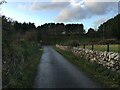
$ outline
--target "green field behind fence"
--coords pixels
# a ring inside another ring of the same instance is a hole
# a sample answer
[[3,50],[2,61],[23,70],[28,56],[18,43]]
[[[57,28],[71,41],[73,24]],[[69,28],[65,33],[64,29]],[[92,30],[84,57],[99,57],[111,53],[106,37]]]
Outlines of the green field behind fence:
[[[120,48],[120,45],[116,44],[111,45],[113,44],[109,45],[109,51],[112,52],[117,52],[118,53],[119,52],[120,54],[119,46]],[[94,45],[93,50],[99,51],[107,51],[107,45]],[[85,48],[90,49],[92,50],[92,45],[86,45],[85,44]],[[83,48],[84,46],[82,45],[79,47]]]

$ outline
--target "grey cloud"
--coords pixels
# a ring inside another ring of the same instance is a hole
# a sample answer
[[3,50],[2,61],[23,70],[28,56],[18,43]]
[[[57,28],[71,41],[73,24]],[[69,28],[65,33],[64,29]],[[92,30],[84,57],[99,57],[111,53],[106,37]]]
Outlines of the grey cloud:
[[113,10],[114,10],[117,4],[116,4],[113,2],[94,2],[94,5],[89,6],[89,5],[84,6],[88,9],[86,10],[92,14],[99,15],[100,15],[104,14]]
[[86,2],[85,4],[84,2],[84,7],[78,6],[80,7],[70,7],[73,9],[68,8],[68,7],[61,11],[59,15],[57,16],[56,21],[61,22],[76,21],[76,20],[79,21],[85,19],[93,17],[91,16],[99,15],[103,15],[111,12],[112,11],[116,10],[117,9],[116,5],[117,7],[117,3],[111,2]]
[[95,27],[96,27],[104,22],[105,22],[109,19],[107,18],[103,18],[99,19],[95,21],[94,22]]
[[69,5],[69,2],[34,2],[36,3],[32,3],[32,5],[28,8],[31,10],[53,10],[62,9]]
[[75,21],[79,21],[79,18],[84,18],[82,19],[89,17],[85,15],[87,13],[86,10],[83,9],[79,7],[77,8],[72,8],[68,7],[70,8],[66,7],[68,8],[63,9],[58,16],[57,15],[56,21],[60,22],[64,22]]
[[120,15],[120,0],[118,3],[118,12]]
[[[77,1],[75,0],[71,0],[68,2],[56,2],[59,0],[53,0],[50,2],[34,2],[30,4],[32,5],[27,6],[23,5],[23,7],[21,4],[20,8],[27,9],[29,8],[31,10],[61,10],[59,14],[58,15],[57,17],[56,15],[55,21],[58,22],[69,22],[80,21],[84,19],[90,18],[96,15],[96,16],[103,15],[104,15],[113,11],[113,12],[118,9],[118,5],[117,2],[90,2],[88,1],[90,0],[85,0],[89,2],[84,2],[85,3],[76,6],[72,6],[71,1]],[[60,0],[62,1],[64,0]],[[67,1],[69,0],[65,0]],[[95,0],[91,0],[93,1]]]

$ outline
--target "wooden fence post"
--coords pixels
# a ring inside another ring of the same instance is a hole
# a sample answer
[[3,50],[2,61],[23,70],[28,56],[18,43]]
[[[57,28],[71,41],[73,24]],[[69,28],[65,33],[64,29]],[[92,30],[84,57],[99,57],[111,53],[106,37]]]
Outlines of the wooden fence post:
[[85,49],[85,44],[83,44],[83,48]]
[[92,43],[92,50],[94,50],[94,45]]
[[109,52],[109,44],[107,44],[107,52]]

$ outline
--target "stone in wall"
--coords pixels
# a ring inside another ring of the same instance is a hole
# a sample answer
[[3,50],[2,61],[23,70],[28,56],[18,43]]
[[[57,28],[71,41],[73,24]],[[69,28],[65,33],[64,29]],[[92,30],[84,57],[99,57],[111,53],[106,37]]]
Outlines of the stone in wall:
[[79,55],[81,57],[91,61],[92,62],[97,62],[97,63],[102,65],[108,68],[108,69],[115,70],[119,72],[120,72],[120,62],[119,55],[120,57],[119,53],[110,52],[104,51],[105,52],[100,51],[96,51],[92,50],[94,51],[87,49],[80,48],[78,47],[74,47],[70,49],[67,48],[69,47],[65,46],[56,45],[56,47],[57,47],[63,50],[68,50],[72,51],[74,54],[78,56]]

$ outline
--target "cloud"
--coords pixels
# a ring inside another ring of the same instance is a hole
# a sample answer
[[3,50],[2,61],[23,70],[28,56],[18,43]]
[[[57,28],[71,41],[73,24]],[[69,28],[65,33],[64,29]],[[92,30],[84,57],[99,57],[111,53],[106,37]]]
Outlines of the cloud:
[[120,15],[120,0],[118,3],[118,12]]
[[[52,2],[50,1],[59,2],[69,2],[71,0],[5,0],[8,2],[37,2],[35,1],[40,2]],[[120,1],[120,0],[83,0],[86,2],[95,2],[93,1],[100,2],[116,2]],[[79,1],[81,0],[77,0],[75,1]]]
[[69,4],[70,6],[71,1],[77,1],[75,0],[49,0],[44,2],[44,0],[42,3],[42,0],[41,1],[39,0],[34,0],[34,2],[28,2],[31,3],[28,7],[28,5],[21,4],[20,3],[19,8],[23,9],[36,10],[53,10],[57,9],[55,10],[59,9],[63,9],[67,7]]
[[70,6],[68,7],[67,7],[61,11],[59,15],[57,16],[56,21],[59,22],[64,22],[75,21],[79,21],[79,18],[84,18],[82,19],[89,17],[84,14],[87,14],[86,10],[82,9],[82,7],[71,8]]
[[27,8],[28,7],[24,4],[23,6],[23,4],[19,4],[18,7],[18,8],[22,10],[26,10]]
[[52,2],[69,2],[71,0],[52,0]]
[[106,13],[111,11],[115,9],[116,5],[115,7],[116,4],[111,2],[86,2],[85,5],[87,11],[93,15],[95,14],[96,15],[101,15],[106,14]]
[[[118,3],[108,2],[84,2],[84,5],[82,2],[81,4],[76,3],[76,4],[76,8],[75,5],[72,4],[75,4],[75,2],[71,2],[71,6],[64,8],[59,14],[56,18],[57,23],[58,22],[62,22],[75,21],[79,21],[85,19],[90,18],[96,15],[96,16],[99,15],[104,15],[111,12],[113,10],[117,8],[115,8],[117,4]],[[78,4],[78,7],[77,5]]]
[[19,8],[24,9],[34,10],[32,11],[36,10],[55,10],[62,9],[68,6],[66,5],[69,5],[69,2],[34,2],[29,5],[19,5]]
[[45,11],[52,10],[60,10],[59,14],[56,16],[55,21],[58,22],[69,22],[80,21],[84,19],[90,18],[94,16],[104,15],[113,11],[117,8],[118,4],[117,6],[117,3],[113,2],[108,2],[106,1],[108,0],[103,0],[107,2],[99,2],[97,2],[101,0],[51,0],[48,2],[38,2],[40,1],[33,2],[29,5],[20,5],[18,6],[22,9],[26,9],[25,8],[30,10],[34,10],[32,11],[36,10],[40,11],[41,10],[47,10]]
[[100,18],[102,19],[98,19],[95,21],[94,22],[95,27],[96,27],[104,22],[105,22],[109,19],[107,18]]

